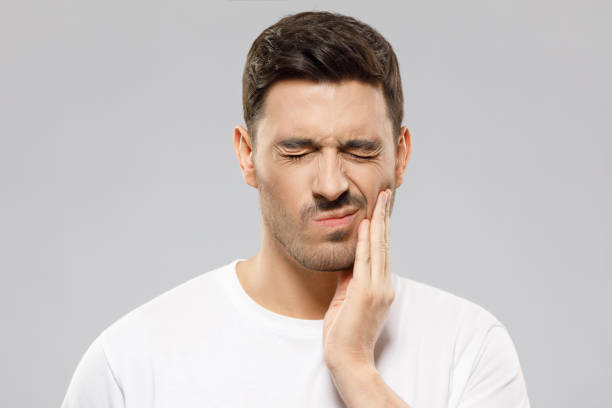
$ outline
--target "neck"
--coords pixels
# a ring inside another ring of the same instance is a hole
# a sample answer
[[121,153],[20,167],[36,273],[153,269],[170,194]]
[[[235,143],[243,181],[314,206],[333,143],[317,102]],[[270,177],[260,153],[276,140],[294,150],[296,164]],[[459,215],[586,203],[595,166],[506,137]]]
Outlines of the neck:
[[305,268],[291,257],[277,240],[267,234],[264,229],[262,244],[260,251],[254,256],[245,261],[239,262],[236,266],[238,278],[245,292],[255,301],[263,307],[275,313],[299,319],[312,320],[322,320],[335,293],[339,272],[331,271],[318,271]]

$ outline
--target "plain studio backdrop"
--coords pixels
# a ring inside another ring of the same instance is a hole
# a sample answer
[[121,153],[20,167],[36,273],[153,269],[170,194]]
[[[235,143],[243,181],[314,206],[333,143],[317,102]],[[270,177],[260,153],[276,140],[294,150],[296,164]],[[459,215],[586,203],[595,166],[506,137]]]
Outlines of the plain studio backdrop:
[[413,149],[404,184],[398,189],[391,223],[392,269],[397,274],[430,284],[480,304],[505,323],[517,348],[533,407],[610,407],[612,399],[611,375],[612,169],[611,5],[604,1],[394,1],[390,2],[194,1],[1,1],[0,6],[0,227],[1,315],[0,404],[4,407],[58,407],[79,360],[93,339],[107,326],[132,309],[187,280],[238,258],[248,258],[258,251],[261,231],[258,192],[244,183],[232,147],[233,126],[242,124],[241,75],[248,49],[258,33],[285,15],[304,10],[329,10],[351,15],[375,27],[390,41],[399,58],[405,97],[405,121],[412,133]]

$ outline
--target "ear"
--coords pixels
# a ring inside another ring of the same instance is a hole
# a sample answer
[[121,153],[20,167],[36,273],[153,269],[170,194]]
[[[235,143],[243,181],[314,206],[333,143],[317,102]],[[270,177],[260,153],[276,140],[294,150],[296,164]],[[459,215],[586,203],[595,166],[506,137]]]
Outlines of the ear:
[[253,153],[250,136],[247,130],[238,124],[234,129],[234,133],[233,140],[235,152],[239,163],[243,178],[247,184],[257,189],[258,187],[256,179],[254,162],[253,159]]
[[411,141],[410,134],[408,128],[404,126],[401,128],[397,147],[395,172],[396,178],[396,188],[402,184],[404,177],[405,170],[409,160],[411,152]]

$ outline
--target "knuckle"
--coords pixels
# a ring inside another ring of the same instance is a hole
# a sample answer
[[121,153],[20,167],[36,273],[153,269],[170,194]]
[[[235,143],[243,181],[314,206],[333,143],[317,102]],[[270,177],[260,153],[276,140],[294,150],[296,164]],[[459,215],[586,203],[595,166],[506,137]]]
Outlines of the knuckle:
[[387,292],[387,299],[390,305],[395,299],[395,291],[393,290],[391,290]]

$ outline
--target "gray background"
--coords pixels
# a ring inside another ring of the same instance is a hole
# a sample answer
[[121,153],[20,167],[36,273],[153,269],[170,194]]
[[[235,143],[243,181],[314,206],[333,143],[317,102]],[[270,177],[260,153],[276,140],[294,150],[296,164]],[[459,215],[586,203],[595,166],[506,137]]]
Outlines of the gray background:
[[610,407],[611,396],[611,219],[612,89],[611,5],[603,1],[504,1],[322,2],[258,1],[1,1],[0,6],[0,226],[1,316],[0,406],[11,407],[58,406],[78,361],[92,340],[108,325],[137,306],[184,281],[240,257],[251,257],[259,248],[260,220],[257,191],[243,183],[232,145],[232,126],[243,124],[240,87],[242,67],[251,42],[266,27],[288,13],[312,9],[325,9],[350,14],[374,26],[391,42],[399,58],[405,92],[405,123],[412,130],[413,152],[405,183],[398,191],[391,232],[394,272],[455,293],[487,308],[507,326],[517,347],[533,407]]

